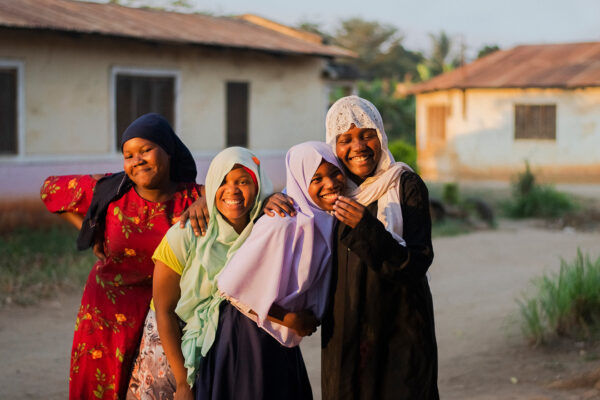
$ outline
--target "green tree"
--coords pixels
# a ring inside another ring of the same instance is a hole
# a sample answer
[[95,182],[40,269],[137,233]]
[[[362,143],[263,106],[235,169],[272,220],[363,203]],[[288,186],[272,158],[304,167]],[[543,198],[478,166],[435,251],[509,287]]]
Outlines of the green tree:
[[328,33],[323,29],[319,23],[306,21],[302,22],[295,27],[299,29],[312,33],[320,35],[323,39],[323,44],[331,44],[333,41],[333,36]]
[[369,82],[361,80],[358,84],[359,96],[371,101],[380,112],[384,122],[384,128],[388,136],[390,141],[400,139],[408,143],[415,145],[415,100],[413,96],[407,97],[401,97],[396,94],[397,81],[393,80],[376,79]]
[[353,51],[357,54],[357,59],[344,61],[356,66],[364,79],[370,80],[378,78],[391,78],[404,80],[406,76],[413,77],[417,75],[416,66],[423,58],[420,54],[406,49],[402,44],[403,38],[395,27],[374,21],[367,21],[360,18],[353,18],[341,21],[333,38],[333,43]]
[[424,81],[455,68],[463,62],[458,58],[450,59],[453,46],[453,41],[443,30],[438,34],[429,34],[432,46],[430,56],[423,62],[418,65],[417,69],[420,79]]
[[480,49],[477,56],[478,59],[495,52],[501,49],[500,48],[500,47],[496,45],[486,45]]

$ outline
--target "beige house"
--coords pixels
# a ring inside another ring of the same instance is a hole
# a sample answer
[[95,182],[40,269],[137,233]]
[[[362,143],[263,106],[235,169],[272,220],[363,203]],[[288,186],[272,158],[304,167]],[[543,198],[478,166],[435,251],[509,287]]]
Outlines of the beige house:
[[416,94],[417,147],[419,167],[424,178],[432,180],[508,180],[524,168],[525,161],[529,162],[534,172],[545,182],[600,183],[600,42],[546,45],[528,45],[494,53],[472,63],[413,87],[411,92]]
[[328,61],[336,57],[353,56],[348,51],[290,33],[240,18],[226,18],[122,7],[117,5],[64,0],[0,0],[0,197],[36,196],[44,177],[51,174],[88,173],[120,170],[123,166],[118,144],[120,134],[131,121],[145,112],[156,111],[166,116],[197,159],[200,183],[212,156],[226,146],[241,145],[254,149],[265,162],[276,185],[282,186],[284,179],[283,156],[289,147],[301,141],[324,139],[324,119],[331,81],[326,73]]

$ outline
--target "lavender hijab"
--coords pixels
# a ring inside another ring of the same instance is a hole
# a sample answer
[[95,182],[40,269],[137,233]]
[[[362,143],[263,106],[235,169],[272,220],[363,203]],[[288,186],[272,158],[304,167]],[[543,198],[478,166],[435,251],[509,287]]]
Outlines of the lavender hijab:
[[341,168],[330,146],[320,142],[307,142],[291,147],[286,156],[287,178],[286,182],[287,194],[295,200],[297,213],[295,217],[264,216],[257,221],[249,237],[230,260],[218,278],[218,288],[222,296],[228,299],[243,313],[252,318],[248,311],[252,310],[256,313],[255,322],[286,347],[297,346],[302,339],[293,330],[266,319],[273,302],[289,311],[310,309],[319,320],[323,316],[331,273],[331,251],[335,218],[316,206],[308,194],[308,187],[315,172],[323,160]]

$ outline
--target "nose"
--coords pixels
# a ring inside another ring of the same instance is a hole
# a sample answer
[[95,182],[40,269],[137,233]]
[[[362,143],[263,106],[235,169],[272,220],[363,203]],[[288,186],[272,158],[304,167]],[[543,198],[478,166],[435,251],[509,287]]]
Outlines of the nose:
[[355,151],[361,150],[365,148],[366,146],[365,142],[359,138],[356,138],[352,140],[351,145],[351,149]]
[[140,153],[136,153],[133,158],[134,164],[135,165],[143,164],[144,160]]
[[241,191],[238,185],[234,184],[229,184],[225,186],[225,192],[229,194],[235,194],[241,192]]
[[323,184],[324,188],[329,189],[334,188],[336,184],[336,181],[330,177],[324,177],[323,180]]

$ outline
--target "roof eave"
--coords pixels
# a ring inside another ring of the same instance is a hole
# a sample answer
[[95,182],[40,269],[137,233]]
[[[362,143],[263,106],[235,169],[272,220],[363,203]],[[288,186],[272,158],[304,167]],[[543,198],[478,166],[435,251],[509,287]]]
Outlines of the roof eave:
[[272,49],[257,47],[244,46],[242,45],[238,46],[231,44],[227,45],[222,43],[194,41],[190,40],[169,40],[162,38],[142,37],[130,35],[122,35],[100,31],[73,29],[61,29],[53,27],[37,27],[3,24],[0,28],[12,29],[24,31],[36,31],[62,33],[72,35],[76,35],[97,36],[109,38],[127,39],[147,43],[158,43],[168,45],[194,45],[214,48],[244,50],[253,51],[282,56],[301,56],[331,58],[340,57],[352,57],[352,52],[337,47],[335,52],[308,52]]

